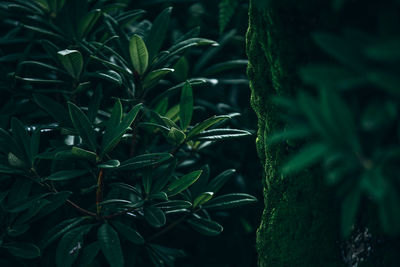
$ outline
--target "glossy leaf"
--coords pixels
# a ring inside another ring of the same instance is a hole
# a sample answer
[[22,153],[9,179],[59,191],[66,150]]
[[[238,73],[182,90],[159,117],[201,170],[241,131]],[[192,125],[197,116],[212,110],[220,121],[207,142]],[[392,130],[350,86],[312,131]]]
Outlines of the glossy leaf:
[[223,129],[213,129],[204,131],[194,137],[193,139],[197,140],[206,141],[215,141],[219,140],[232,139],[251,135],[251,133],[247,131],[243,130],[222,128]]
[[64,171],[60,171],[53,173],[49,176],[44,179],[46,180],[57,181],[61,181],[68,180],[79,177],[87,173],[89,171],[85,170],[62,170]]
[[129,241],[135,244],[144,244],[144,238],[134,229],[120,222],[116,221],[112,222],[112,224],[120,234],[121,235]]
[[173,196],[181,192],[186,189],[195,182],[200,176],[202,172],[202,170],[197,170],[185,175],[178,179],[170,183],[167,188],[167,192],[168,196]]
[[167,7],[169,8],[164,9],[156,18],[153,23],[149,34],[146,40],[147,47],[148,47],[149,58],[151,61],[156,54],[157,54],[161,47],[165,38],[169,24],[171,14],[172,10],[172,7]]
[[230,118],[230,116],[226,115],[223,115],[219,116],[213,116],[209,118],[204,121],[197,124],[188,132],[187,137],[189,141],[192,137],[193,137],[219,122]]
[[167,153],[153,153],[151,154],[145,154],[132,158],[121,163],[119,167],[120,170],[131,170],[147,168],[159,165],[168,161],[173,157],[171,154]]
[[198,206],[202,205],[207,202],[213,197],[214,193],[212,192],[204,192],[197,196],[193,203],[193,206],[194,208]]
[[103,254],[107,260],[111,267],[124,267],[124,258],[119,238],[117,232],[109,224],[105,223],[98,230],[97,235],[101,250],[102,250]]
[[96,141],[95,133],[91,124],[88,118],[82,111],[80,108],[71,102],[68,102],[68,105],[70,117],[75,129],[76,129],[79,134],[83,140],[89,147],[92,151],[96,151],[97,146]]
[[204,208],[209,209],[226,209],[233,208],[248,204],[257,202],[256,198],[250,195],[242,193],[230,193],[232,194],[228,194],[216,197],[210,200],[205,204],[204,203]]
[[145,206],[144,209],[144,217],[148,223],[154,227],[158,228],[162,226],[166,223],[166,218],[163,211],[158,207],[154,206]]
[[83,67],[83,58],[81,53],[77,50],[72,50],[67,49],[57,52],[59,60],[69,74],[76,80],[79,80]]
[[192,88],[189,82],[187,80],[182,88],[181,96],[180,101],[180,125],[182,130],[186,130],[187,128],[190,124],[192,118],[193,110],[193,93]]
[[223,227],[215,221],[209,220],[202,218],[192,218],[194,219],[189,219],[188,222],[192,227],[195,230],[200,233],[204,235],[211,236],[215,236],[219,234],[223,231]]
[[232,176],[236,171],[237,170],[232,169],[228,169],[218,175],[218,176],[211,180],[207,187],[206,187],[208,192],[209,191],[214,192],[214,194],[218,192],[222,187]]
[[59,267],[68,267],[73,265],[79,255],[80,251],[83,247],[84,239],[83,241],[83,236],[87,234],[94,225],[84,225],[73,229],[65,233],[58,244],[56,251],[56,265]]

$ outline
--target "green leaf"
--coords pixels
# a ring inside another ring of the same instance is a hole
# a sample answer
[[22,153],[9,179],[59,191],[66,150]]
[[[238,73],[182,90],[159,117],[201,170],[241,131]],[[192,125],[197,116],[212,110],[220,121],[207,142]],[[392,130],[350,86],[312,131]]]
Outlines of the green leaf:
[[171,13],[172,11],[172,7],[167,7],[169,8],[164,9],[156,18],[153,23],[149,34],[146,40],[146,42],[148,49],[149,56],[150,62],[156,54],[157,54],[161,47],[165,38],[168,28],[170,20]]
[[76,129],[78,133],[86,144],[87,144],[92,151],[96,151],[97,146],[95,134],[94,130],[88,118],[82,111],[80,108],[71,102],[68,102],[68,105],[70,117],[75,129]]
[[204,235],[211,236],[215,236],[219,234],[223,231],[223,227],[215,221],[209,220],[202,218],[192,218],[194,219],[189,219],[188,222],[192,227],[195,230],[200,233]]
[[43,250],[54,241],[64,234],[65,233],[81,223],[82,222],[88,218],[82,217],[77,217],[79,218],[74,218],[63,221],[60,223],[56,224],[53,228],[46,232],[46,233],[42,238],[39,244],[39,247]]
[[313,143],[303,147],[300,151],[290,158],[288,162],[283,166],[282,171],[283,174],[288,175],[299,171],[306,168],[320,160],[328,151],[328,147],[324,144],[320,143]]
[[124,117],[120,123],[122,112],[122,108],[121,104],[118,100],[113,109],[110,119],[107,123],[105,135],[103,136],[101,157],[102,157],[116,146],[124,134],[129,128],[135,119],[138,113],[142,109],[142,104],[138,104],[132,108],[130,112],[124,116]]
[[62,170],[64,171],[60,171],[53,173],[49,176],[45,178],[45,180],[58,181],[62,181],[71,179],[79,177],[89,172],[87,171],[89,170]]
[[124,267],[124,258],[118,235],[116,231],[109,224],[105,223],[98,230],[97,234],[101,249],[104,255],[111,267]]
[[1,245],[1,247],[5,248],[9,253],[17,257],[27,259],[31,259],[39,257],[41,254],[40,249],[35,245],[31,243],[21,242],[12,242],[14,243],[10,243]]
[[77,31],[78,38],[80,38],[84,37],[88,34],[95,24],[99,18],[102,12],[100,9],[96,9],[94,10],[93,10],[88,13],[78,22]]
[[145,89],[149,89],[157,85],[160,80],[166,75],[174,71],[174,69],[168,68],[163,68],[161,69],[153,70],[146,75],[143,81],[143,88]]
[[241,69],[245,70],[248,64],[248,60],[240,59],[238,60],[233,60],[227,61],[213,65],[202,72],[202,75],[206,77],[214,76],[217,74],[222,73],[220,72],[230,71],[234,69]]
[[171,154],[167,153],[153,153],[151,154],[145,154],[132,158],[121,163],[121,164],[118,168],[118,169],[123,170],[133,170],[147,168],[165,163],[174,157]]
[[103,95],[103,86],[100,84],[99,84],[94,91],[94,94],[91,99],[89,103],[88,112],[88,117],[90,122],[93,124],[98,114],[101,102]]
[[133,68],[137,71],[139,75],[142,75],[146,70],[148,66],[149,56],[147,48],[143,40],[139,35],[135,34],[131,37],[129,44],[129,50],[131,61]]
[[192,139],[196,140],[207,141],[212,141],[230,139],[242,137],[251,135],[251,133],[247,131],[238,129],[234,129],[223,128],[219,129],[213,129],[201,132],[201,133],[197,135]]
[[236,171],[235,169],[228,169],[218,175],[218,176],[211,180],[211,181],[206,188],[207,188],[207,192],[208,191],[214,192],[214,194],[218,192],[222,187],[232,176]]
[[213,197],[214,193],[212,192],[203,192],[194,200],[193,205],[194,208],[203,204],[207,202]]
[[75,146],[71,148],[71,150],[57,152],[55,155],[55,159],[60,159],[58,160],[67,159],[84,159],[92,162],[96,162],[98,158],[96,154],[96,153],[77,147],[75,147]]
[[193,137],[202,132],[208,128],[223,120],[225,120],[231,118],[230,116],[226,115],[223,115],[219,116],[213,116],[200,123],[197,124],[189,131],[187,135],[187,139],[189,140]]
[[32,162],[32,156],[30,142],[31,144],[31,138],[28,133],[24,126],[17,118],[13,117],[11,120],[11,126],[12,134],[15,140],[19,146],[23,145],[20,148],[20,150],[24,151],[24,158],[20,159],[28,163]]
[[207,202],[203,207],[207,209],[226,209],[233,208],[244,205],[252,203],[257,202],[256,198],[250,195],[242,193],[231,193],[214,198]]
[[77,258],[80,251],[83,247],[83,236],[87,234],[93,226],[93,225],[84,225],[73,229],[65,233],[58,244],[56,251],[56,263],[57,267],[67,267],[72,266]]
[[186,137],[185,133],[182,131],[174,127],[170,127],[172,128],[168,131],[167,138],[167,142],[175,146],[177,146],[183,143]]
[[115,168],[119,167],[120,163],[118,160],[112,159],[97,165],[98,168],[109,169]]
[[189,82],[187,80],[182,88],[181,96],[180,101],[180,125],[182,130],[186,130],[187,128],[190,124],[192,118],[193,110],[193,93],[192,88]]
[[121,86],[123,82],[122,79],[122,78],[116,71],[112,70],[109,70],[105,71],[100,71],[93,73],[87,75],[89,76],[99,78],[110,82],[118,86]]
[[58,57],[61,63],[69,74],[76,80],[79,80],[83,67],[83,59],[82,55],[79,51],[75,50],[74,50],[64,49],[66,50],[58,51]]
[[182,200],[169,200],[171,201],[160,202],[162,203],[157,203],[156,206],[160,208],[166,212],[174,212],[174,211],[186,209],[192,207],[192,203],[188,201]]
[[142,196],[141,192],[135,187],[125,183],[113,183],[109,185],[111,186],[115,186],[121,188],[130,192],[140,197]]
[[292,128],[285,129],[285,130],[281,132],[277,132],[272,134],[268,137],[267,138],[267,142],[270,146],[271,145],[279,143],[286,141],[289,141],[293,139],[301,139],[306,137],[312,134],[312,130],[308,127],[305,125],[301,125],[297,126],[292,126]]
[[174,181],[167,187],[167,192],[168,196],[173,196],[181,192],[186,189],[195,182],[200,176],[202,172],[202,170],[197,170],[183,176],[181,178]]
[[72,192],[66,191],[60,191],[62,192],[53,193],[46,197],[46,198],[50,203],[45,206],[45,208],[40,210],[40,211],[31,222],[35,221],[51,213],[64,204],[70,196],[71,196]]
[[134,229],[122,223],[117,221],[113,221],[112,224],[120,234],[121,235],[129,241],[135,244],[144,244],[144,238]]
[[80,263],[79,266],[87,266],[91,264],[97,255],[100,250],[100,245],[98,241],[97,241],[85,246],[84,247],[79,262]]
[[147,222],[154,227],[158,228],[162,226],[166,223],[166,218],[164,213],[161,209],[161,208],[154,206],[145,206],[144,209],[144,217]]

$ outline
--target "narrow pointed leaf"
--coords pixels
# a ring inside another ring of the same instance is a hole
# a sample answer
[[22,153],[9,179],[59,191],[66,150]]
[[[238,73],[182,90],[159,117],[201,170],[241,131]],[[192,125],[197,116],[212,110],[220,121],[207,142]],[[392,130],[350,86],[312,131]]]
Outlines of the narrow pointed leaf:
[[209,191],[214,192],[214,194],[218,192],[223,185],[229,180],[236,171],[235,169],[228,169],[218,175],[218,176],[211,180],[207,187],[206,187],[208,192]]
[[193,206],[194,208],[198,206],[202,205],[207,202],[213,197],[214,193],[212,192],[202,192],[194,201]]
[[121,163],[119,167],[120,170],[133,170],[138,169],[147,168],[161,164],[168,161],[174,157],[171,154],[167,153],[154,153],[150,154],[145,154],[132,158]]
[[167,7],[169,8],[164,9],[156,18],[153,23],[148,37],[146,40],[147,47],[148,47],[149,54],[149,58],[151,61],[153,57],[157,54],[161,47],[165,38],[168,28],[170,20],[171,13],[172,11],[172,7]]
[[186,189],[195,182],[200,176],[202,172],[202,170],[197,170],[185,175],[178,179],[172,182],[167,188],[167,192],[168,196],[173,196],[181,192]]
[[45,178],[45,180],[58,181],[62,181],[71,179],[79,177],[87,173],[89,171],[87,170],[63,170],[65,171],[60,171],[56,172]]
[[191,86],[189,82],[187,80],[182,88],[181,96],[180,101],[180,113],[179,111],[180,119],[180,125],[182,130],[186,130],[187,128],[190,124],[192,118],[193,110],[193,91]]
[[227,115],[222,115],[220,116],[213,116],[209,118],[204,121],[197,124],[189,131],[187,135],[187,139],[190,140],[192,136],[193,137],[202,132],[208,128],[223,120],[229,119],[231,117]]
[[250,195],[242,193],[230,193],[232,194],[228,194],[213,198],[205,204],[203,206],[204,208],[209,209],[227,209],[236,207],[252,203],[257,202],[256,198]]

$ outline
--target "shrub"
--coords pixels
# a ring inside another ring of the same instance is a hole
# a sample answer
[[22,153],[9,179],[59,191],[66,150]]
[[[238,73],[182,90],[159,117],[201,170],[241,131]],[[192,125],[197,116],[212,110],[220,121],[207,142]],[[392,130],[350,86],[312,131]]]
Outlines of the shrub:
[[[177,226],[185,225],[180,231],[187,233],[187,226],[200,233],[211,236],[218,235],[224,228],[212,218],[212,211],[236,207],[257,201],[253,196],[242,193],[217,194],[221,188],[236,171],[229,169],[210,179],[210,166],[202,163],[203,151],[210,150],[217,141],[251,135],[248,131],[230,128],[229,119],[240,114],[234,113],[204,117],[199,111],[205,108],[194,105],[194,93],[214,80],[206,76],[199,78],[189,77],[188,63],[185,59],[191,48],[218,45],[215,41],[199,37],[197,28],[177,38],[166,50],[163,50],[172,8],[165,8],[152,23],[142,19],[145,10],[125,10],[125,4],[110,1],[48,0],[25,1],[15,0],[0,3],[2,21],[1,28],[5,35],[0,39],[1,53],[1,64],[0,170],[0,201],[1,205],[0,224],[3,230],[0,239],[0,261],[4,266],[19,265],[96,266],[108,263],[112,266],[147,266],[151,262],[156,266],[173,266],[175,258],[185,255],[183,251],[157,242],[159,237]],[[217,65],[212,71],[223,71],[231,66]]]

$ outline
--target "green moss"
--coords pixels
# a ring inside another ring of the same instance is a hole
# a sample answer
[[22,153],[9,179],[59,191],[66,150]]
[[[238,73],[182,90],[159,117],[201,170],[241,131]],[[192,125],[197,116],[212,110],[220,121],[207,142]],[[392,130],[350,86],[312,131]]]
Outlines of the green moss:
[[285,1],[272,1],[267,10],[260,10],[251,4],[250,9],[249,29],[247,35],[247,52],[249,59],[248,75],[250,80],[251,96],[251,104],[258,117],[258,136],[256,144],[258,153],[264,168],[264,188],[265,208],[263,212],[261,224],[257,232],[257,249],[259,257],[259,266],[341,266],[338,238],[338,232],[337,207],[333,203],[332,195],[323,184],[322,179],[311,172],[305,172],[295,177],[281,177],[279,170],[280,163],[285,159],[287,153],[284,146],[269,146],[266,141],[269,135],[282,127],[278,119],[278,111],[271,100],[271,96],[282,95],[291,95],[293,91],[298,88],[300,83],[297,77],[297,68],[310,51],[307,45],[310,41],[308,35],[301,35],[309,30],[306,22],[311,18],[307,12],[313,12],[313,7],[306,12],[302,13],[305,3],[318,6],[318,2],[310,1]]

